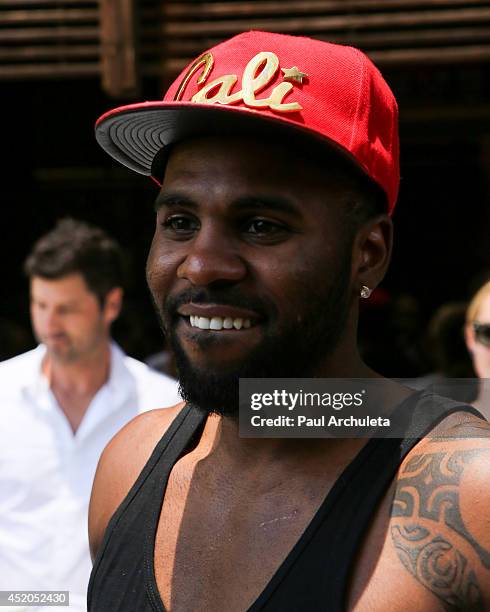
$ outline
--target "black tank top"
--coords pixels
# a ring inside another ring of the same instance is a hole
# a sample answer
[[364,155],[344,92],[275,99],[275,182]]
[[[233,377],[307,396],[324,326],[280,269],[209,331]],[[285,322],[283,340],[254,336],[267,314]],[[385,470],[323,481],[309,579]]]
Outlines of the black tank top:
[[[345,594],[352,562],[379,501],[394,478],[401,463],[412,447],[444,418],[454,411],[465,411],[481,416],[475,409],[448,399],[418,392],[397,406],[397,412],[403,411],[405,422],[405,437],[401,439],[370,439],[338,478],[303,534],[248,612],[314,612],[343,610]],[[186,404],[157,445],[137,480],[109,522],[92,571],[88,592],[88,612],[166,612],[157,588],[154,571],[154,542],[165,491],[171,469],[179,458],[197,443],[205,420],[204,415],[194,407]]]

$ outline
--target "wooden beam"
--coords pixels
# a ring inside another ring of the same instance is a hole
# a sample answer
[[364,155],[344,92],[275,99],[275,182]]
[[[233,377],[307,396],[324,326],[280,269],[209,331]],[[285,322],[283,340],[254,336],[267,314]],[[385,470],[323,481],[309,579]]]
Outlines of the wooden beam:
[[[368,56],[378,65],[383,67],[392,66],[407,66],[460,64],[488,62],[490,58],[490,45],[476,45],[461,47],[448,47],[384,50],[368,52]],[[175,77],[189,62],[189,58],[173,58],[164,62],[165,72],[164,76],[171,78]],[[150,75],[162,75],[162,62],[146,63],[144,73]]]
[[0,29],[0,42],[16,43],[23,42],[34,43],[42,41],[51,41],[55,43],[62,41],[69,42],[74,41],[85,40],[98,41],[99,37],[99,28],[91,26],[83,27],[77,27],[51,26],[43,28],[18,28],[7,30]]
[[422,65],[426,64],[437,65],[475,63],[488,62],[490,59],[490,45],[479,45],[459,47],[445,47],[410,49],[388,50],[368,52],[368,55],[374,62],[384,66]]
[[[454,44],[469,44],[477,42],[490,43],[490,24],[487,26],[477,27],[468,27],[445,29],[433,29],[383,30],[360,32],[348,32],[330,33],[325,37],[329,42],[349,44],[365,50],[391,47],[430,46]],[[162,55],[164,45],[167,56],[186,56],[190,59],[203,51],[202,39],[174,38],[161,42],[145,37],[141,45],[141,57]],[[211,46],[218,43],[219,39],[205,41]]]
[[341,15],[326,17],[282,17],[259,20],[255,18],[219,21],[203,21],[175,22],[161,23],[160,28],[162,34],[170,36],[195,36],[226,35],[250,29],[257,29],[288,33],[303,32],[315,33],[320,31],[357,29],[361,30],[376,27],[394,28],[399,27],[412,27],[457,24],[472,22],[477,23],[484,21],[490,21],[490,8],[470,9],[389,13]]
[[[468,0],[382,0],[344,0],[340,1],[324,0],[291,0],[287,1],[267,0],[220,2],[201,2],[197,5],[193,2],[170,2],[162,3],[159,9],[152,8],[143,9],[143,14],[158,11],[170,18],[195,16],[201,18],[215,17],[220,18],[231,16],[284,15],[285,12],[298,14],[319,13],[344,13],[350,10],[367,11],[372,10],[377,11],[395,9],[423,9],[451,7],[459,6],[463,8],[468,5]],[[488,5],[488,0],[470,0],[473,5]]]
[[52,79],[56,77],[72,78],[81,77],[90,77],[99,76],[100,72],[100,67],[98,62],[84,63],[74,63],[69,63],[38,64],[24,65],[20,64],[10,65],[0,65],[0,79],[7,80],[22,80],[28,78],[41,78]]
[[18,46],[4,47],[0,48],[0,61],[17,61],[41,63],[44,60],[55,60],[62,61],[68,59],[84,59],[91,58],[95,59],[98,63],[100,55],[100,49],[98,44],[80,45],[65,44],[48,45]]
[[137,97],[140,89],[140,76],[137,52],[137,28],[136,5],[135,0],[100,0],[101,52],[102,81],[103,89],[112,97]]
[[51,24],[76,22],[74,23],[89,22],[97,23],[99,14],[97,9],[75,9],[71,8],[61,9],[46,9],[3,11],[0,15],[0,22],[2,26],[15,25],[38,24],[46,23]]
[[[31,7],[41,6],[44,8],[51,6],[55,8],[60,8],[60,0],[2,0],[1,6],[3,10],[11,8],[16,8],[28,6]],[[78,7],[85,5],[96,8],[98,3],[97,0],[62,0],[62,5],[75,5]]]

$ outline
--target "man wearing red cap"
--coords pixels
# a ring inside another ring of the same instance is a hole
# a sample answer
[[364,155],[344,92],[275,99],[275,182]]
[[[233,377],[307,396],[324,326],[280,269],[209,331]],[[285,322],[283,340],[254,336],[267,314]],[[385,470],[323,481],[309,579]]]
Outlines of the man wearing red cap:
[[329,610],[486,610],[490,605],[490,529],[484,515],[490,501],[490,431],[474,410],[391,383],[384,399],[389,414],[396,403],[409,423],[402,438],[282,439],[239,437],[237,391],[239,378],[339,378],[381,380],[360,358],[356,345],[358,305],[381,282],[389,262],[392,240],[391,218],[399,184],[397,106],[391,91],[374,65],[359,50],[309,39],[252,31],[228,40],[198,57],[177,79],[162,100],[112,110],[97,121],[96,136],[103,148],[132,170],[152,176],[162,187],[156,202],[156,227],[147,267],[147,278],[161,323],[175,353],[185,405],[139,416],[114,437],[101,458],[92,494],[89,528],[94,562],[88,601],[90,611],[260,611],[289,612]]

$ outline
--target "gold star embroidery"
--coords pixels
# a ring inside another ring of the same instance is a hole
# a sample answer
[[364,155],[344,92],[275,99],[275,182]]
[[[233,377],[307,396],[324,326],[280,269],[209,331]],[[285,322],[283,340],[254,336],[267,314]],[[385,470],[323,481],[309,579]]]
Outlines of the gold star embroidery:
[[300,71],[298,67],[294,66],[289,69],[283,68],[281,69],[284,74],[284,81],[293,81],[302,84],[303,82],[303,78],[307,78],[308,76],[307,74]]

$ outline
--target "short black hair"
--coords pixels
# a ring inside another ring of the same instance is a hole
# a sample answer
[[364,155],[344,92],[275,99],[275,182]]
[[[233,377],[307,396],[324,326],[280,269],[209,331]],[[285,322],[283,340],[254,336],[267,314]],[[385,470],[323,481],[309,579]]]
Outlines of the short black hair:
[[80,273],[84,279],[88,289],[96,295],[101,305],[103,305],[108,292],[115,287],[123,287],[125,278],[125,261],[123,253],[117,242],[106,234],[102,229],[81,221],[70,218],[64,218],[58,222],[51,231],[43,236],[35,243],[31,252],[24,262],[24,272],[30,279],[35,276],[47,279],[58,279],[71,274]]

